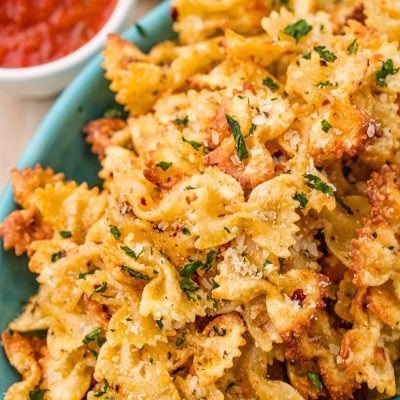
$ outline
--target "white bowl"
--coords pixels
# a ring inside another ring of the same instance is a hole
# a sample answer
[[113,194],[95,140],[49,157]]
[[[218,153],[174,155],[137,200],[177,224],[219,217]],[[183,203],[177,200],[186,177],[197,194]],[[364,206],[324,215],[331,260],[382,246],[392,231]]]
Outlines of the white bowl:
[[102,48],[108,34],[112,32],[120,32],[127,28],[129,24],[136,1],[137,0],[119,0],[112,14],[103,27],[92,39],[83,46],[68,55],[54,61],[36,66],[21,68],[0,68],[0,90],[12,96],[34,98],[48,98],[60,92],[74,77],[90,58]]

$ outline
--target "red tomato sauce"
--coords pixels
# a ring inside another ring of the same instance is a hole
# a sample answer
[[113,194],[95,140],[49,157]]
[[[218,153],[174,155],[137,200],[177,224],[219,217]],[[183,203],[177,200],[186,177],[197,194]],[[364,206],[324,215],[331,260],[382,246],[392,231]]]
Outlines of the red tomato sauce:
[[0,67],[10,68],[35,66],[55,60],[69,54],[87,43],[105,24],[111,15],[117,3],[117,0],[0,0]]

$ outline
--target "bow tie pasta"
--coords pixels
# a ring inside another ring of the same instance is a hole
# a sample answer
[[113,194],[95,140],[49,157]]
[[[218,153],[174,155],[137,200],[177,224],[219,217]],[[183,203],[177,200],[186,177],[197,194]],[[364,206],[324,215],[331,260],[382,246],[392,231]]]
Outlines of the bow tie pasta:
[[179,39],[161,43],[146,53],[120,37],[111,34],[104,51],[105,76],[128,117],[112,110],[82,128],[101,164],[102,188],[88,188],[40,166],[11,173],[14,196],[19,207],[0,224],[5,249],[29,256],[29,269],[38,276],[39,289],[2,337],[6,356],[22,377],[5,393],[5,400],[163,400],[388,399],[400,393],[400,68],[399,45],[400,8],[396,0],[289,1],[257,0],[173,0],[171,12]]

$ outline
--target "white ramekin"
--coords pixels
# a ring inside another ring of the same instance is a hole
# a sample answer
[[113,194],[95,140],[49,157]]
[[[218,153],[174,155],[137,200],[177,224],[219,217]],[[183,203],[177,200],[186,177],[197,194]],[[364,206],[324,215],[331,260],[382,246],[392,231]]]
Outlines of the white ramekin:
[[72,53],[54,61],[36,66],[23,68],[0,68],[0,91],[14,96],[32,98],[48,98],[60,92],[73,78],[87,61],[102,48],[108,33],[113,32],[120,32],[127,28],[130,21],[136,0],[118,0],[116,7],[108,20],[101,30],[86,44]]

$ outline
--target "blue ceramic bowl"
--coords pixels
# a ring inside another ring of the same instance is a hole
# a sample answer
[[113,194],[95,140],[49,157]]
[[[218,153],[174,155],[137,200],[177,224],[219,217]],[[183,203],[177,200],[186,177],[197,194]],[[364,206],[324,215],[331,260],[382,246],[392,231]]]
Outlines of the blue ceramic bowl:
[[[22,168],[40,163],[45,166],[50,166],[56,171],[65,173],[66,177],[81,182],[85,181],[92,185],[100,183],[97,176],[100,166],[95,156],[90,152],[89,147],[84,141],[81,130],[85,123],[102,115],[105,109],[117,106],[114,100],[114,95],[108,88],[108,83],[104,78],[104,72],[101,66],[102,60],[100,55],[95,57],[71,84],[67,88],[56,102],[33,137],[17,166]],[[3,252],[2,247],[2,242],[0,238],[0,331],[6,329],[9,321],[16,317],[29,297],[36,292],[37,288],[34,275],[28,271],[27,266],[28,261],[26,257],[16,257],[13,252]],[[140,21],[140,25],[144,28],[146,35],[142,37],[134,26],[127,31],[124,37],[136,43],[142,50],[146,51],[161,41],[174,38],[168,0],[155,9]],[[19,376],[9,364],[1,350],[0,352],[0,393],[4,393],[11,384],[19,380]],[[0,222],[16,208],[13,198],[9,182],[0,199]],[[392,400],[400,400],[400,396]]]
[[[17,167],[22,168],[40,163],[45,166],[51,166],[54,170],[65,173],[66,177],[80,182],[87,181],[91,186],[100,182],[97,176],[100,166],[96,158],[85,143],[81,130],[83,125],[87,122],[102,115],[105,109],[117,106],[114,102],[114,95],[108,88],[109,83],[104,79],[104,72],[101,66],[102,60],[99,54],[86,67],[62,94],[46,117],[30,142]],[[5,330],[9,321],[16,317],[21,310],[24,303],[37,289],[34,275],[27,270],[27,257],[16,257],[13,252],[3,252],[1,239],[0,242],[0,331]],[[123,36],[136,43],[142,50],[146,51],[156,44],[164,40],[173,38],[169,7],[169,2],[165,2],[155,9],[139,22],[147,34],[143,37],[134,26]],[[18,375],[8,363],[0,349],[0,394],[5,392],[10,385],[19,379]],[[16,208],[9,183],[8,183],[0,199],[0,222]]]

